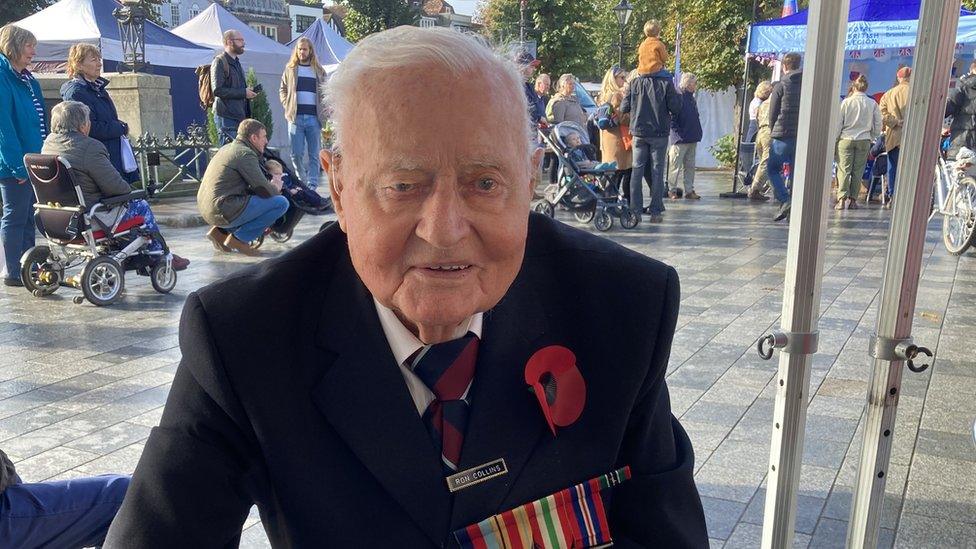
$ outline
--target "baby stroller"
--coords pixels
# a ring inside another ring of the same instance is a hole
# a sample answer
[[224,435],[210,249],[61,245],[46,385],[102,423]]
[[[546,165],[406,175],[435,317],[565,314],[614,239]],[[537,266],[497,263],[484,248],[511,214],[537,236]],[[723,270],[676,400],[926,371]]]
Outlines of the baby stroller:
[[553,217],[557,205],[572,211],[576,219],[583,224],[592,221],[599,231],[606,231],[613,227],[613,217],[618,217],[624,229],[633,229],[639,222],[639,217],[622,198],[615,182],[616,166],[602,167],[596,164],[596,148],[590,143],[586,130],[575,122],[562,122],[550,128],[540,127],[539,134],[543,141],[556,152],[559,176],[555,184],[550,184],[545,190],[543,199],[534,206],[535,211]]
[[[141,215],[121,222],[121,215],[111,227],[102,222],[95,214],[135,199],[145,199],[145,190],[134,191],[126,195],[107,198],[93,204],[86,204],[81,189],[73,179],[68,162],[55,155],[27,154],[24,161],[37,201],[35,205],[37,226],[49,243],[37,245],[26,252],[22,258],[21,279],[26,289],[36,297],[53,294],[61,285],[79,288],[84,295],[73,297],[77,305],[86,300],[97,306],[111,305],[123,295],[125,270],[149,277],[152,287],[159,293],[169,293],[176,285],[178,275],[172,265],[172,257],[161,235],[148,230]],[[154,239],[162,244],[162,250],[149,251],[148,246]],[[65,271],[81,266],[80,274],[66,278]]]
[[332,208],[331,199],[323,197],[313,190],[309,188],[294,174],[290,162],[285,162],[276,150],[266,147],[263,154],[262,169],[267,177],[271,178],[264,164],[269,160],[274,160],[282,165],[284,174],[281,194],[289,200],[289,206],[284,215],[277,220],[261,235],[250,243],[250,248],[257,249],[263,244],[265,235],[270,236],[272,240],[281,243],[287,242],[292,236],[294,229],[305,214],[316,215],[326,215]]

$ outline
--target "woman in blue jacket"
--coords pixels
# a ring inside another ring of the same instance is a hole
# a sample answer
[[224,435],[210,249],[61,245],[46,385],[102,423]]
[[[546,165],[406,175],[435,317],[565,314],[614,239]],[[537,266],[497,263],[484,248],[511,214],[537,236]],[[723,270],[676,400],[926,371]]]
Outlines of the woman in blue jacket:
[[121,137],[128,134],[128,125],[119,119],[116,108],[106,89],[108,81],[101,77],[102,58],[98,49],[93,44],[73,44],[68,53],[68,74],[71,79],[60,88],[61,99],[78,101],[89,107],[91,127],[89,136],[103,143],[108,151],[109,159],[113,166],[127,182],[131,183],[138,179],[138,169],[128,173],[123,169]]
[[40,152],[47,127],[41,88],[27,69],[35,54],[36,38],[27,30],[8,24],[0,29],[0,191],[3,201],[3,213],[0,222],[0,239],[3,243],[6,266],[4,284],[8,286],[22,286],[20,278],[20,257],[35,244],[35,227],[33,219],[34,192],[29,182],[23,160],[24,154]]

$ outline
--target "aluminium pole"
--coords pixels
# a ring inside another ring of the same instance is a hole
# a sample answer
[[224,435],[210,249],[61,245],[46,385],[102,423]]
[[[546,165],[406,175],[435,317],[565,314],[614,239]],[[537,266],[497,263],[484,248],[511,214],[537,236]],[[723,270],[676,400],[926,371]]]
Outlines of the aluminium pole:
[[763,526],[762,548],[789,548],[793,543],[812,358],[817,349],[817,321],[819,313],[824,250],[826,191],[829,187],[834,146],[839,125],[839,91],[850,0],[810,0],[804,62],[794,169],[793,207],[790,221],[781,326],[782,332],[763,337],[780,350],[775,401]]
[[937,159],[960,10],[960,0],[922,0],[908,106],[900,148],[899,171],[879,303],[876,333],[869,346],[869,352],[875,359],[868,390],[864,437],[861,450],[847,538],[847,547],[876,548],[904,362],[913,368],[911,360],[919,349],[910,340],[927,223],[931,205],[934,169]]

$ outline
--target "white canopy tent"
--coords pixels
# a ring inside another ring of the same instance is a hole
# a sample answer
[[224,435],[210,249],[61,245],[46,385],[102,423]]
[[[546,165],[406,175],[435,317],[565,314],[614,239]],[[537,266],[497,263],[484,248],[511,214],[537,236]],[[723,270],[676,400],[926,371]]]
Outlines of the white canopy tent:
[[195,44],[210,49],[210,58],[223,50],[223,33],[228,30],[238,30],[245,38],[245,53],[239,58],[245,70],[253,68],[258,80],[261,84],[271,109],[274,127],[270,145],[277,147],[285,147],[289,145],[287,126],[282,107],[278,97],[278,91],[282,73],[291,53],[291,49],[268,38],[254,30],[217,3],[213,3],[206,9],[190,20],[172,30],[173,33]]
[[340,35],[321,18],[306,29],[302,34],[291,41],[288,46],[293,48],[298,39],[303,37],[308,38],[312,43],[318,60],[329,74],[335,70],[339,64],[355,46]]

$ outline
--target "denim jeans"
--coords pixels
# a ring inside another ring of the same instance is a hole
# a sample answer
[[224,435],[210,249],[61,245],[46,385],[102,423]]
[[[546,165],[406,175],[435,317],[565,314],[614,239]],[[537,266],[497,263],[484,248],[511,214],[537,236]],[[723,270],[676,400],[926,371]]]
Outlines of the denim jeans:
[[896,178],[897,168],[900,151],[900,147],[896,147],[887,152],[887,162],[888,166],[887,175],[887,192],[889,197],[893,197],[895,192]]
[[643,201],[641,179],[649,179],[650,197],[650,215],[661,215],[665,210],[663,199],[665,191],[664,178],[664,173],[668,142],[668,137],[658,137],[644,138],[635,136],[633,142],[633,164],[630,187],[630,206],[639,216],[643,208]]
[[301,114],[296,116],[295,123],[288,122],[288,129],[291,145],[291,157],[298,176],[306,185],[313,189],[317,187],[320,173],[319,154],[321,143],[321,133],[322,127],[316,115]]
[[784,164],[788,163],[792,165],[794,161],[796,142],[795,138],[789,138],[781,139],[775,138],[772,140],[767,168],[767,173],[769,181],[773,188],[775,199],[782,203],[787,203],[791,201],[790,192],[786,187],[785,180],[782,172]]
[[0,219],[0,239],[3,245],[6,268],[6,279],[20,279],[20,261],[23,254],[35,245],[35,227],[33,213],[35,198],[32,185],[27,181],[19,183],[15,178],[0,179],[0,192],[3,202],[2,219]]
[[214,114],[214,122],[218,133],[219,145],[224,145],[236,139],[238,127],[241,121],[229,118],[222,117]]
[[245,208],[238,217],[233,220],[231,224],[222,228],[230,230],[237,239],[245,243],[249,243],[254,240],[287,211],[289,205],[287,197],[280,195],[269,198],[264,198],[256,196],[250,196]]
[[39,483],[19,483],[8,486],[0,496],[0,547],[81,547],[100,546],[104,541],[108,528],[120,507],[131,478],[126,475],[102,475],[100,476]]

